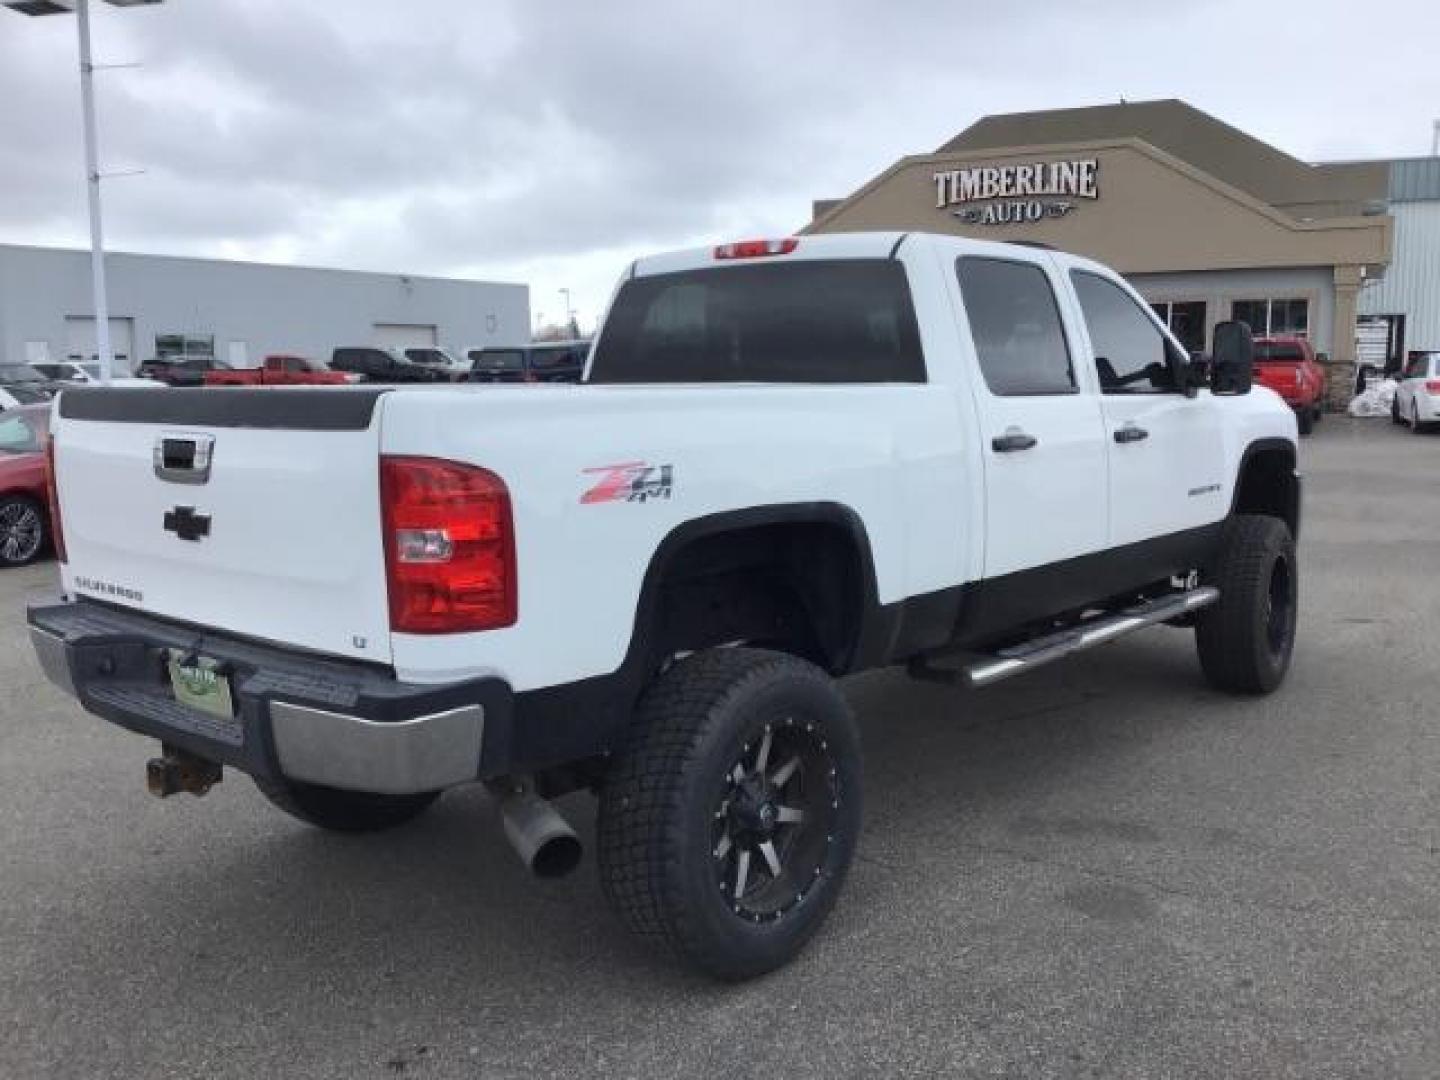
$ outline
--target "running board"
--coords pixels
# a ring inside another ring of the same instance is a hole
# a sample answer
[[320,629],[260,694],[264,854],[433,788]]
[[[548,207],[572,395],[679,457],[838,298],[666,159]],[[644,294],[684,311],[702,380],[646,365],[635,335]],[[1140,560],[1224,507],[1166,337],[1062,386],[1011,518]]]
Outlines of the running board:
[[1212,604],[1220,598],[1218,588],[1204,586],[1181,593],[1167,595],[1114,613],[1099,616],[1072,627],[1044,635],[974,660],[960,668],[933,667],[924,657],[917,657],[909,663],[909,672],[914,677],[951,685],[962,685],[974,688],[984,687],[1009,677],[1044,665],[1074,653],[1103,644],[1142,628],[1177,618]]

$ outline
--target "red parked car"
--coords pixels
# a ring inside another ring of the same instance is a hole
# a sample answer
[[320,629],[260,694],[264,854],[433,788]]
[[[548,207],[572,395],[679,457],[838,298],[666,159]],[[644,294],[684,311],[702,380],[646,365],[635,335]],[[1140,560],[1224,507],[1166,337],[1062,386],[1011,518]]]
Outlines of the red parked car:
[[262,367],[239,369],[214,369],[204,375],[204,386],[239,385],[249,386],[272,385],[343,385],[359,381],[359,376],[331,370],[315,360],[299,356],[277,354],[265,356]]
[[45,446],[48,435],[49,403],[16,407],[0,411],[0,567],[20,566],[33,561],[49,546],[50,539],[45,459]]
[[1255,340],[1254,380],[1279,394],[1296,412],[1300,435],[1309,434],[1321,416],[1325,399],[1326,375],[1310,342],[1303,337],[1261,337]]

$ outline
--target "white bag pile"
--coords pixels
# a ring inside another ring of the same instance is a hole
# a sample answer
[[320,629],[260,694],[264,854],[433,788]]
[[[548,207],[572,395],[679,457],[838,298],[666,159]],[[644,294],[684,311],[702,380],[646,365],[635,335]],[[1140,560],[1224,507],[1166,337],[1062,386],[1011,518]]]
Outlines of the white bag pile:
[[1364,418],[1385,417],[1390,416],[1397,385],[1395,380],[1388,378],[1369,382],[1364,391],[1352,399],[1348,407],[1349,416]]

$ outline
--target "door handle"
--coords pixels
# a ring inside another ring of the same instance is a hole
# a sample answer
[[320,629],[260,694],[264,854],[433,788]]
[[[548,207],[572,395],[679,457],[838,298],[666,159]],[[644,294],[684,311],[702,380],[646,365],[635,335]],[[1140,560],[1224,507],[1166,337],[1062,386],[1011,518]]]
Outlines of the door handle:
[[1133,424],[1129,423],[1114,432],[1114,440],[1118,443],[1123,444],[1141,441],[1149,437],[1148,431]]
[[1010,430],[1004,434],[992,438],[992,449],[998,453],[1010,453],[1029,449],[1037,445],[1038,441],[1035,437],[1018,430]]

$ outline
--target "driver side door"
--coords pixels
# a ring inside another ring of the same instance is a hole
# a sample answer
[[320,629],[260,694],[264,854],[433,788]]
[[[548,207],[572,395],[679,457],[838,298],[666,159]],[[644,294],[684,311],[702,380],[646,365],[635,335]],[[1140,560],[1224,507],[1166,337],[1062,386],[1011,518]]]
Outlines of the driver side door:
[[1151,541],[1217,522],[1227,515],[1230,497],[1218,404],[1206,390],[1188,397],[1178,381],[1186,358],[1145,302],[1120,282],[1098,272],[1072,267],[1068,278],[1090,347],[1100,387],[1110,492],[1109,543],[1112,548]]

